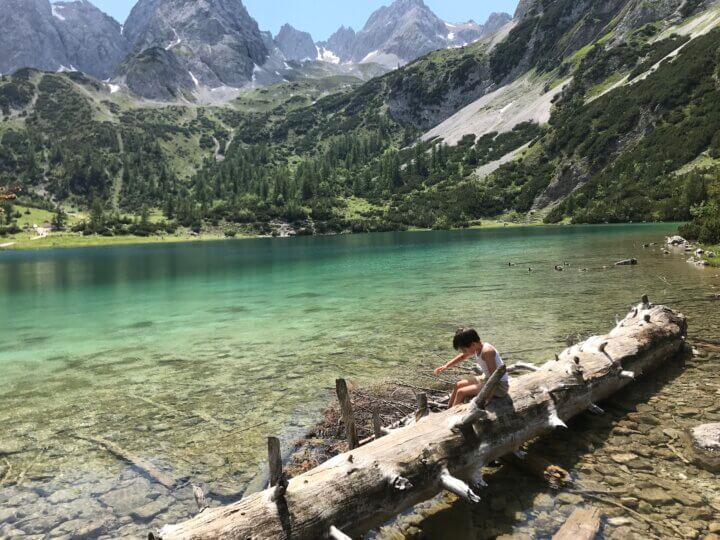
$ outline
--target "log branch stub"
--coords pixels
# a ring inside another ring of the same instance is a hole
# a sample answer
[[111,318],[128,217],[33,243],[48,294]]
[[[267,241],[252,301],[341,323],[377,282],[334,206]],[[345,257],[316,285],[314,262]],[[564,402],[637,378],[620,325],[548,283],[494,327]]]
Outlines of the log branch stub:
[[202,488],[194,484],[191,484],[195,501],[198,507],[199,513],[201,513],[210,506],[208,502],[205,494]]
[[372,412],[373,430],[375,439],[381,438],[384,434],[382,430],[382,426],[380,416],[378,411],[375,407]]
[[472,402],[475,407],[479,409],[484,409],[487,403],[492,397],[497,387],[501,380],[507,372],[507,365],[502,365],[496,369],[487,381],[483,386],[479,394],[474,398]]
[[328,534],[331,539],[336,540],[352,540],[352,538],[341,531],[336,527],[335,526],[331,526]]
[[268,461],[270,477],[270,487],[274,487],[278,485],[282,478],[282,463],[280,447],[280,440],[276,437],[267,437],[268,449]]
[[462,480],[451,475],[447,469],[444,469],[440,475],[440,483],[443,488],[444,489],[456,495],[466,501],[475,504],[479,503],[481,499],[470,487],[467,483]]
[[502,365],[496,369],[483,386],[479,394],[472,401],[470,407],[470,412],[455,423],[454,427],[460,431],[466,439],[471,439],[476,436],[473,424],[485,416],[486,416],[485,407],[488,401],[492,398],[493,394],[501,380],[507,371],[507,365]]
[[287,481],[283,472],[280,442],[277,437],[268,437],[268,461],[270,477],[270,487],[273,488],[272,500],[277,500],[284,497],[287,486]]
[[512,374],[513,373],[524,370],[535,372],[540,370],[540,367],[535,365],[523,362],[518,362],[507,367],[507,372]]
[[336,391],[340,406],[344,425],[346,430],[346,434],[350,450],[356,449],[359,445],[359,441],[357,433],[353,414],[353,410],[349,395],[346,381],[343,379],[336,379]]
[[603,415],[605,412],[602,408],[593,403],[591,403],[588,408],[588,411],[596,415]]
[[429,414],[429,411],[427,394],[423,392],[416,394],[417,403],[418,407],[415,414],[415,420],[418,421]]

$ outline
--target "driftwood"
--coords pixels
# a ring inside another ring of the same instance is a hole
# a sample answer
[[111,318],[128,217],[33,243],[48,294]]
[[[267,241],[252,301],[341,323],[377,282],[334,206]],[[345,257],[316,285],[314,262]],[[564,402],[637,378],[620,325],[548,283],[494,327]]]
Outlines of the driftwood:
[[637,519],[644,522],[664,536],[668,536],[668,530],[671,537],[681,538],[685,536],[680,529],[673,525],[671,521],[667,520],[660,521],[649,518],[644,515],[613,499],[596,494],[583,491],[568,489],[567,491],[581,496],[607,505],[616,507],[623,510]]
[[[360,535],[421,501],[429,499],[442,490],[448,490],[468,501],[478,501],[476,486],[482,486],[481,470],[486,463],[518,450],[522,444],[555,428],[631,383],[634,378],[672,358],[685,347],[686,319],[667,308],[642,302],[606,336],[591,338],[562,352],[557,359],[544,364],[540,370],[511,380],[509,396],[492,400],[482,411],[473,403],[424,417],[411,425],[395,430],[368,444],[340,455],[289,481],[282,504],[272,499],[272,489],[253,494],[227,507],[209,509],[187,522],[164,527],[158,535],[163,539],[316,539]],[[466,423],[469,416],[477,417],[470,425]]]
[[602,514],[597,508],[590,507],[588,508],[579,508],[574,511],[557,533],[553,536],[553,540],[593,540],[596,536],[600,529],[601,524],[600,519]]
[[103,448],[120,459],[129,463],[141,471],[147,476],[157,483],[161,484],[168,489],[173,489],[178,484],[178,480],[160,470],[147,460],[124,449],[115,443],[104,438],[89,436],[75,435],[76,438],[82,440],[92,443]]

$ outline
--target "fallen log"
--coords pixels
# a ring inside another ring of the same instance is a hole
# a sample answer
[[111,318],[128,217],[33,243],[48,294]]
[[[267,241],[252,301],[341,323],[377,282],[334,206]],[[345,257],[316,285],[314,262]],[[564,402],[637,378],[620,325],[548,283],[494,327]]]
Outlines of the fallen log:
[[175,488],[179,482],[179,480],[161,471],[146,459],[136,455],[124,449],[117,444],[109,440],[99,437],[87,436],[76,434],[75,438],[92,443],[106,450],[118,458],[129,463],[139,470],[152,480],[170,490]]
[[553,537],[553,540],[593,540],[599,532],[601,523],[600,519],[602,515],[598,509],[590,507],[591,508],[579,508],[575,510],[564,524]]
[[[481,468],[491,461],[518,450],[523,443],[559,426],[631,383],[634,378],[672,358],[684,348],[687,324],[684,316],[662,306],[654,307],[644,300],[607,335],[594,337],[563,351],[558,358],[545,364],[537,371],[511,380],[509,396],[492,400],[479,412],[475,402],[424,417],[412,425],[398,429],[366,445],[337,456],[317,467],[289,481],[282,504],[272,500],[272,489],[257,493],[226,507],[209,509],[185,523],[165,526],[158,535],[164,540],[182,539],[314,539],[361,534],[446,488],[469,501],[478,501],[474,485],[482,485]],[[460,428],[469,415],[475,418],[470,431]]]

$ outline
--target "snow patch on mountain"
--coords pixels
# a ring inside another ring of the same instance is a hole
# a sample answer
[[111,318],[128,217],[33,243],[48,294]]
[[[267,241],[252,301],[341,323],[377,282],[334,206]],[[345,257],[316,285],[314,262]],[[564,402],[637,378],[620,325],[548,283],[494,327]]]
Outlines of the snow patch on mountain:
[[333,64],[340,64],[340,58],[336,54],[329,50],[324,47],[316,46],[317,51],[317,55],[316,60]]
[[182,42],[182,40],[174,27],[171,27],[171,29],[174,34],[174,41],[165,47],[165,50],[169,50],[178,45]]
[[62,5],[53,4],[51,10],[52,8],[52,15],[56,18],[61,21],[65,21],[66,19],[61,13]]

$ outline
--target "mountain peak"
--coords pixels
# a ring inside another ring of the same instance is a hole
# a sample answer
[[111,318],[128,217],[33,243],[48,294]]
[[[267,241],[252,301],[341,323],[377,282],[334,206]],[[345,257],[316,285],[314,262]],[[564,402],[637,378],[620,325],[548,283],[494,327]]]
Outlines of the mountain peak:
[[241,0],[140,0],[132,10],[124,28],[124,33],[137,53],[153,47],[159,47],[174,53],[179,63],[201,83],[211,87],[228,86],[239,87],[251,80],[255,66],[264,64],[269,53],[257,23],[249,14]]
[[86,0],[80,0],[51,4],[49,0],[0,0],[0,63],[0,73],[12,72],[20,68],[29,67],[48,71],[79,70],[99,78],[108,78],[127,53],[127,44],[121,34],[119,24]]
[[325,42],[317,45],[331,52],[343,62],[370,63],[377,63],[392,69],[409,62],[434,50],[467,45],[495,32],[513,19],[508,13],[492,13],[484,25],[478,24],[471,19],[467,22],[454,24],[444,22],[425,4],[424,0],[396,0],[389,5],[381,7],[372,13],[362,30],[356,34],[351,28],[343,26]]
[[291,25],[286,23],[281,28],[274,40],[275,43],[287,60],[303,61],[316,59],[317,55],[317,50],[311,35],[309,33],[298,30]]

